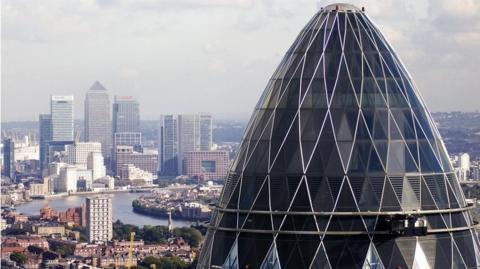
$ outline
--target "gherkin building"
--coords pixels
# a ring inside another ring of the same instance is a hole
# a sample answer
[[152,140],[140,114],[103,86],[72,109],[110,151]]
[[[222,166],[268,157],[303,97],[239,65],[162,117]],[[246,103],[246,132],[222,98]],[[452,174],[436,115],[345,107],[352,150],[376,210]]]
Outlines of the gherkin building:
[[479,242],[471,212],[474,204],[466,201],[448,158],[447,152],[439,133],[412,78],[385,37],[362,9],[346,4],[334,4],[323,8],[308,22],[289,49],[268,83],[249,122],[236,157],[230,169],[222,194],[213,214],[196,268],[252,269],[323,268],[392,268],[396,269],[461,268],[480,268]]

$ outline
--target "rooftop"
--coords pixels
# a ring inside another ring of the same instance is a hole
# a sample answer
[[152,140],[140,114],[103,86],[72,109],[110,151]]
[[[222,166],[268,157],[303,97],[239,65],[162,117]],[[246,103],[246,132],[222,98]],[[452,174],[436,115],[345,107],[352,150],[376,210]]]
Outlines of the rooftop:
[[334,3],[336,4],[331,4],[321,8],[322,11],[328,11],[347,12],[358,12],[362,11],[362,9],[350,4],[344,3]]

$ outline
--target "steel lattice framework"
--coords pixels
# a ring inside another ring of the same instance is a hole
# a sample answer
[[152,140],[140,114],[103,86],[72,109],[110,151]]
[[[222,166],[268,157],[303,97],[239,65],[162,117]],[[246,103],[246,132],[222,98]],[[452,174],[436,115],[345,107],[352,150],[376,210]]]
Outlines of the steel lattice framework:
[[479,241],[469,209],[474,206],[467,204],[438,131],[411,77],[389,43],[363,11],[351,5],[339,4],[322,8],[303,29],[285,56],[264,90],[246,130],[238,153],[233,163],[218,205],[212,218],[197,268],[276,268],[478,268],[480,264]]

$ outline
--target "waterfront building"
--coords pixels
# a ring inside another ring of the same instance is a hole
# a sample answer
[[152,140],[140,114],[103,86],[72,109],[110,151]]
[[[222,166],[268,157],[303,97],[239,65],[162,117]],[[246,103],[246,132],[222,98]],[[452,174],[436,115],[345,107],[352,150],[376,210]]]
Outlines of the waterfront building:
[[56,193],[67,192],[76,192],[77,190],[77,183],[78,179],[77,174],[77,167],[73,165],[66,165],[61,168],[60,169],[59,175],[54,179],[54,190]]
[[111,147],[112,133],[111,129],[112,123],[111,119],[110,100],[107,90],[100,82],[96,81],[89,89],[86,94],[85,101],[85,107],[84,111],[85,115],[84,129],[86,142],[99,142],[102,146],[102,154],[107,158],[111,153],[110,149]]
[[49,194],[53,193],[53,180],[49,177],[44,177],[42,182],[30,182],[29,187],[29,193],[30,197],[42,197]]
[[3,140],[3,175],[9,178],[14,181],[15,179],[16,168],[15,167],[15,145],[14,141],[10,138],[7,138]]
[[479,240],[471,214],[472,207],[465,199],[440,135],[412,78],[384,36],[363,10],[348,4],[334,4],[322,8],[307,24],[289,49],[268,83],[257,104],[227,178],[221,197],[213,214],[198,262],[197,268],[332,268],[480,268]]
[[48,150],[49,144],[52,138],[52,126],[51,115],[49,114],[40,114],[39,117],[39,144],[40,164],[41,174],[44,175],[44,171],[47,169],[48,165]]
[[190,177],[195,177],[199,178],[203,180],[223,180],[226,176],[228,172],[229,162],[229,156],[227,151],[193,151],[185,153],[185,174]]
[[76,142],[75,144],[67,145],[65,148],[67,156],[67,163],[76,165],[80,167],[87,167],[88,156],[93,153],[97,153],[102,154],[102,147],[101,143],[97,142]]
[[159,151],[161,163],[160,167],[161,175],[164,176],[178,176],[178,124],[177,117],[173,115],[164,115],[161,119],[160,128],[160,132]]
[[106,168],[104,164],[104,159],[101,152],[92,152],[88,155],[87,162],[87,169],[90,169],[92,172],[92,179],[95,180],[106,176]]
[[107,175],[107,176],[102,177],[93,181],[95,182],[92,184],[103,184],[107,190],[108,189],[113,190],[115,186],[115,178],[112,177]]
[[91,198],[86,198],[86,220],[87,230],[89,242],[106,242],[111,240],[113,236],[113,227],[112,204],[112,200],[110,196],[99,196]]
[[54,163],[50,163],[48,167],[48,175],[54,177],[60,174],[60,169],[64,167],[68,165],[67,164],[63,162],[52,162]]
[[57,96],[53,95],[51,98],[50,108],[51,110],[52,141],[74,141],[74,121],[73,104],[74,96]]
[[114,100],[113,109],[113,122],[112,129],[113,133],[126,132],[140,132],[140,123],[139,104],[136,98],[132,96],[115,96]]
[[133,146],[117,146],[116,159],[116,171],[120,171],[121,168],[125,165],[131,164],[140,169],[148,172],[152,174],[153,178],[155,179],[157,178],[158,162],[158,153],[144,153],[135,151]]
[[201,151],[210,151],[212,148],[213,143],[212,142],[212,131],[213,119],[211,115],[207,113],[201,113],[199,116],[200,139],[199,144],[200,142],[199,149]]
[[77,182],[77,191],[89,191],[92,187],[93,181],[92,170],[83,168],[77,166],[76,172]]
[[152,185],[154,176],[152,173],[148,172],[136,167],[135,165],[131,164],[124,164],[120,167],[119,172],[119,177],[121,180],[136,181],[143,181],[145,185]]

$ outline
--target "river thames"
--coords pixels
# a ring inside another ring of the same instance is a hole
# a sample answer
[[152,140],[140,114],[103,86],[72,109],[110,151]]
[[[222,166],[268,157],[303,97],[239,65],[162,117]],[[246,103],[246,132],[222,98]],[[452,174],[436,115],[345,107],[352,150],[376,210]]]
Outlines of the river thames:
[[[149,225],[167,225],[167,219],[162,219],[139,214],[133,212],[132,201],[145,193],[118,192],[109,194],[112,198],[113,218],[114,221],[119,220],[124,223],[140,226]],[[45,204],[49,204],[54,209],[58,211],[64,211],[68,208],[77,207],[85,203],[85,198],[94,196],[96,195],[73,195],[63,197],[40,200],[35,200],[16,206],[16,208],[19,213],[23,213],[27,215],[39,215],[41,209]],[[180,227],[189,226],[193,222],[174,220],[173,222],[174,226]]]

